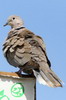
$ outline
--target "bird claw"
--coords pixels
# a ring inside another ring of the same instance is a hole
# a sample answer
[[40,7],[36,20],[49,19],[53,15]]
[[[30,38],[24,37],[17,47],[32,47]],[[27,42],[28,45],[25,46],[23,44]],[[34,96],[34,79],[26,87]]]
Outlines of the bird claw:
[[18,74],[18,76],[22,76],[22,70],[20,70],[14,73]]

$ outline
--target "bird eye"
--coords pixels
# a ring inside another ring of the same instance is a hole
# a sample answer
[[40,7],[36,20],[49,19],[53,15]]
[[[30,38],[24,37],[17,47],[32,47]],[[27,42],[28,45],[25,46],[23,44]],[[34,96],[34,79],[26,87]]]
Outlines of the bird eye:
[[13,21],[15,19],[13,16]]

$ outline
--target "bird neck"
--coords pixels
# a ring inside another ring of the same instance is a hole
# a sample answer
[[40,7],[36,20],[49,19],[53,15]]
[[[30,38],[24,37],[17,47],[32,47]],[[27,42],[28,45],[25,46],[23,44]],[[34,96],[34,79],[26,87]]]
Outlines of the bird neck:
[[26,27],[22,26],[17,28],[14,30],[19,30],[24,28]]
[[23,27],[25,26],[21,23],[22,24],[18,23],[16,24],[11,26],[11,29],[15,29],[18,28]]

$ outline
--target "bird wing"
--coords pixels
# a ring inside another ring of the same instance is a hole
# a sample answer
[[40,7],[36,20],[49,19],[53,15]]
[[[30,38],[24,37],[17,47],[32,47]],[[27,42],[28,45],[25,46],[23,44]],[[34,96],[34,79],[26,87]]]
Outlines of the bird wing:
[[49,67],[51,67],[51,63],[49,59],[48,58],[46,51],[46,47],[44,42],[42,38],[39,36],[35,36],[35,40],[37,40],[39,44],[39,46],[43,52],[43,56],[45,56],[44,60],[45,58],[46,60],[46,61]]

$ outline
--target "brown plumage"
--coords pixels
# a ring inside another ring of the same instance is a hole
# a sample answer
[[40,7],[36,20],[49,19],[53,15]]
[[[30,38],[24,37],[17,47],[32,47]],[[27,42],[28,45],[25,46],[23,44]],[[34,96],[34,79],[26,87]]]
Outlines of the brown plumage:
[[20,17],[16,16],[10,16],[8,19],[8,21],[4,26],[8,24],[8,26],[9,24],[12,28],[8,34],[8,36],[4,44],[3,45],[3,49],[4,55],[9,63],[10,64],[15,67],[19,67],[20,69],[20,71],[22,71],[26,73],[30,74],[34,73],[35,76],[40,83],[43,84],[47,85],[51,87],[62,87],[62,82],[58,77],[51,69],[51,64],[47,56],[46,52],[46,48],[44,43],[41,37],[36,35],[32,32],[27,29],[23,26],[23,22]]

